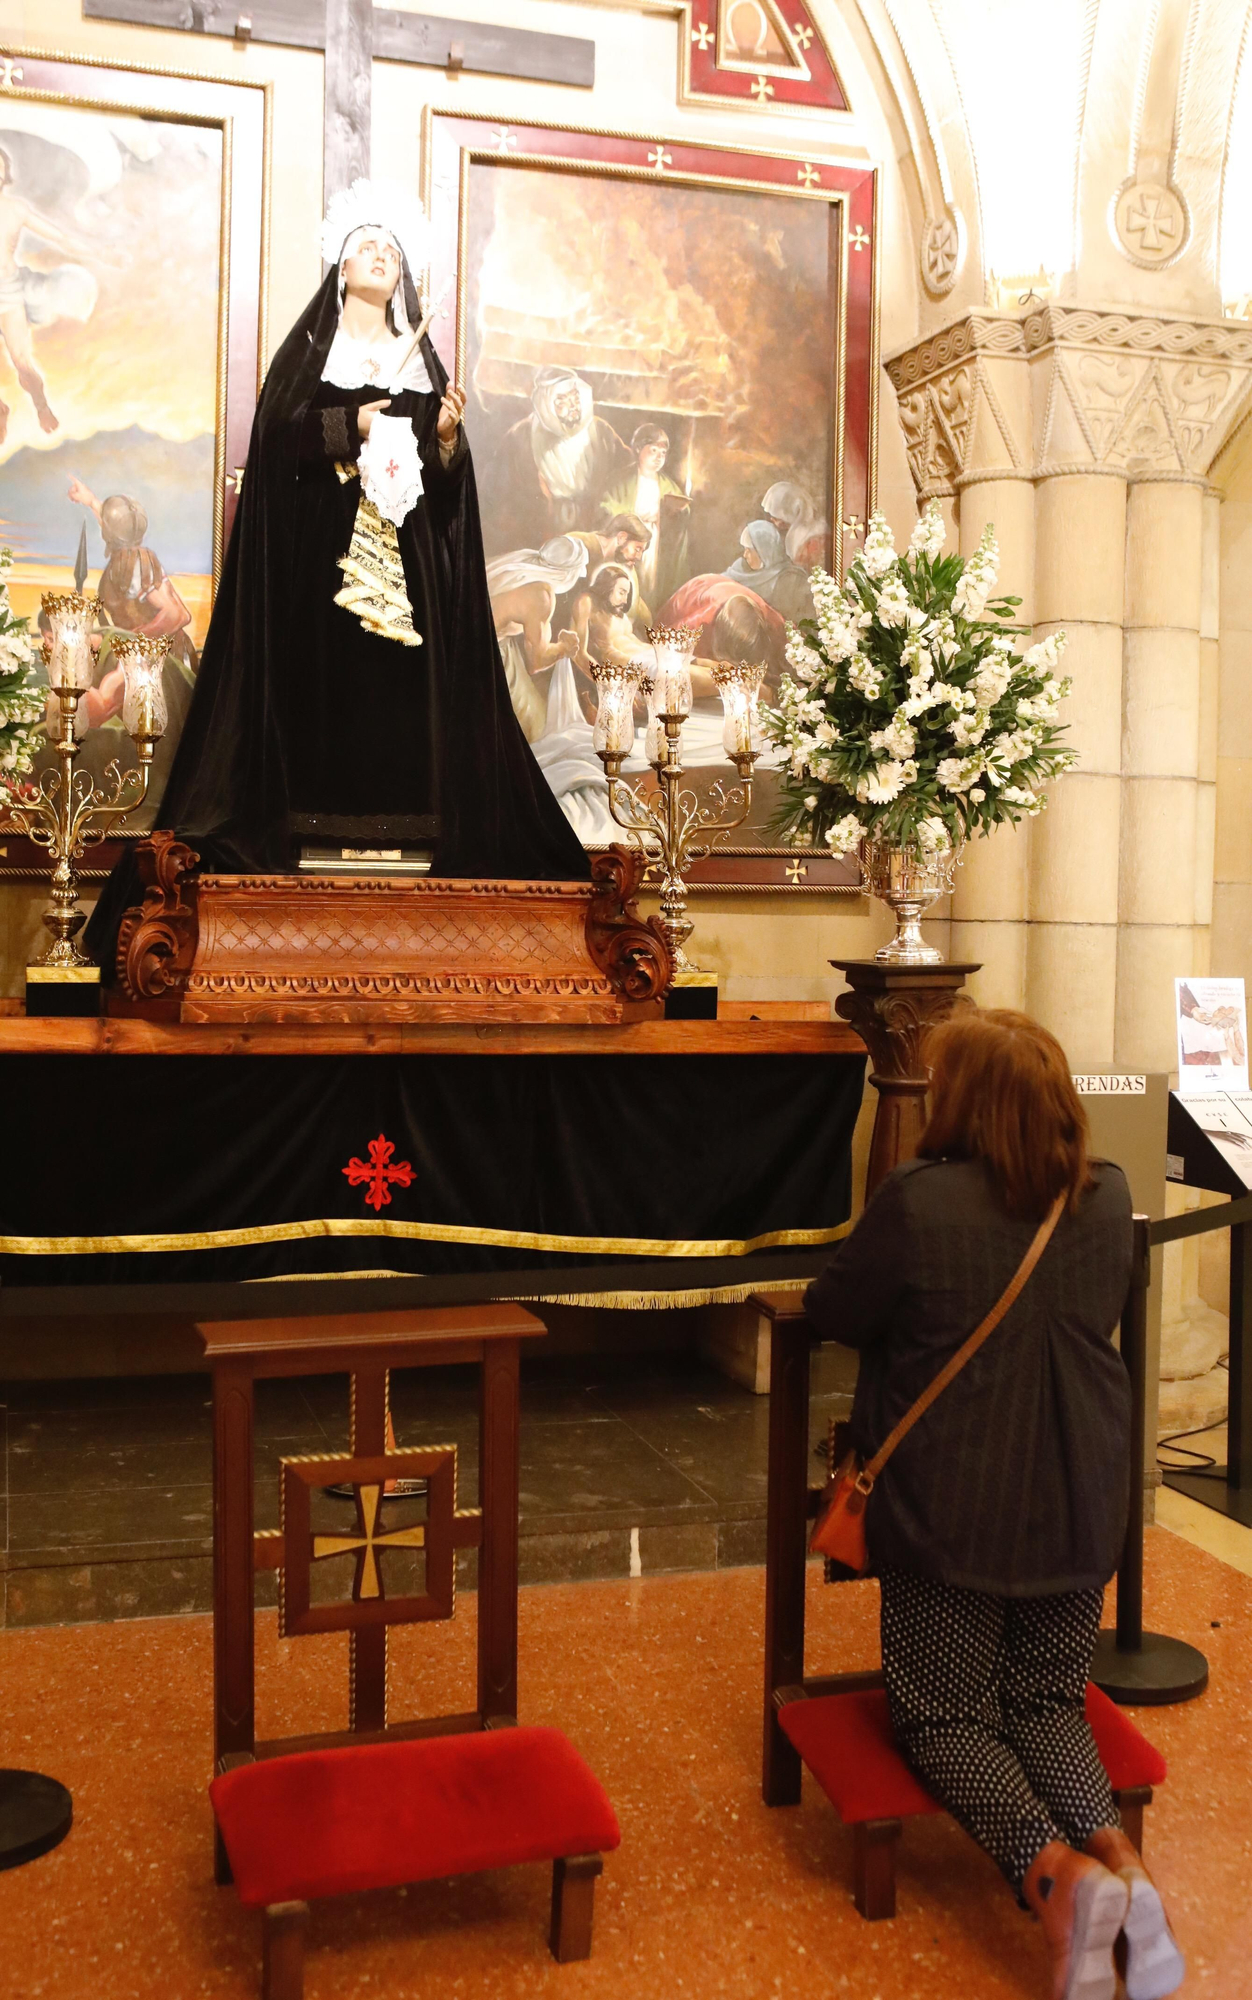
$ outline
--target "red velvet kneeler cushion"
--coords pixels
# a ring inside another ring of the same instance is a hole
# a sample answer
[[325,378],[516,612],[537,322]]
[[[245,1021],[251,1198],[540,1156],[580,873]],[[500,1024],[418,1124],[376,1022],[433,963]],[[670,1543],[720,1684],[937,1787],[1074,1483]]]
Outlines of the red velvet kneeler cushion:
[[1086,1692],[1086,1714],[1094,1735],[1099,1753],[1114,1790],[1159,1785],[1168,1775],[1165,1757],[1140,1732],[1123,1710],[1093,1684],[1089,1683]]
[[609,1798],[566,1737],[554,1728],[521,1727],[278,1756],[232,1770],[214,1780],[209,1791],[242,1903],[252,1906],[393,1886],[520,1863],[611,1850],[620,1844],[620,1830]]
[[[847,1825],[873,1819],[904,1818],[943,1810],[903,1760],[894,1738],[885,1690],[875,1688],[788,1703],[779,1713],[779,1724]],[[1165,1760],[1111,1700],[1089,1683],[1085,1711],[1114,1790],[1161,1783],[1166,1774]]]

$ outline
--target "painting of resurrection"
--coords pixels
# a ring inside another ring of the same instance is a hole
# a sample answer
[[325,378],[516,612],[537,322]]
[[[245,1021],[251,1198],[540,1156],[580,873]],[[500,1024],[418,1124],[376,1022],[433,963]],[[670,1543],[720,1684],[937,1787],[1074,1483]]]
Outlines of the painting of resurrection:
[[[471,167],[462,303],[469,432],[476,452],[491,598],[515,710],[542,768],[577,831],[592,846],[615,838],[602,770],[591,744],[591,660],[635,658],[648,625],[690,625],[697,633],[696,710],[684,733],[685,761],[726,778],[720,711],[706,662],[727,658],[761,662],[769,690],[782,670],[786,621],[811,614],[808,570],[830,563],[840,224],[832,204],[720,185],[593,175],[476,159]],[[775,789],[765,772],[747,837],[762,841]],[[628,774],[642,774],[643,714]]]
[[[223,149],[222,126],[134,116],[108,108],[8,97],[0,101],[0,539],[14,548],[13,599],[17,612],[37,620],[42,590],[72,587],[77,565],[110,627],[167,637],[170,729],[157,754],[151,797],[158,800],[188,702],[211,606],[214,572],[215,458],[219,406]],[[114,756],[125,770],[135,757],[121,722],[121,673],[111,667],[106,642],[94,685],[79,708],[87,729],[79,766],[98,778]]]

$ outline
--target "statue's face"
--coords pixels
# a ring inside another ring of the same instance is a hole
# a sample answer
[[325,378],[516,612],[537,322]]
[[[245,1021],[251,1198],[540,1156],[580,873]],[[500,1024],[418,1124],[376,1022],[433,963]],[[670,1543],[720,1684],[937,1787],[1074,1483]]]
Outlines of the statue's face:
[[342,264],[345,292],[368,298],[390,300],[399,281],[401,267],[399,253],[391,239],[382,231],[364,233]]
[[663,437],[659,441],[643,446],[638,455],[638,470],[646,476],[656,477],[664,467],[668,456],[669,440]]
[[629,604],[631,595],[631,586],[629,580],[623,576],[614,580],[611,588],[609,601],[611,609],[619,614],[625,612]]

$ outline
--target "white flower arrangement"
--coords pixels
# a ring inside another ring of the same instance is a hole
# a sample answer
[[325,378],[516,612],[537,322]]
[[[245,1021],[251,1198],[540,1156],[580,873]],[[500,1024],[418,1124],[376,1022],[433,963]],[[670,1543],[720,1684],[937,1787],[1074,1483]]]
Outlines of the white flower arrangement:
[[0,804],[32,770],[34,749],[42,732],[46,691],[31,670],[32,648],[26,621],[13,615],[4,578],[12,565],[12,551],[6,547],[0,549]]
[[1055,676],[1066,636],[1057,631],[1019,654],[1015,642],[1030,629],[1008,622],[1020,599],[996,594],[998,551],[991,527],[971,558],[943,554],[944,530],[939,504],[933,500],[918,519],[906,553],[897,553],[886,519],[875,513],[843,586],[819,568],[811,573],[815,618],[787,628],[785,674],[776,708],[763,711],[766,732],[788,753],[777,830],[796,844],[822,844],[843,855],[868,836],[932,856],[996,826],[1042,812],[1046,785],[1077,762],[1056,716],[1071,683]]

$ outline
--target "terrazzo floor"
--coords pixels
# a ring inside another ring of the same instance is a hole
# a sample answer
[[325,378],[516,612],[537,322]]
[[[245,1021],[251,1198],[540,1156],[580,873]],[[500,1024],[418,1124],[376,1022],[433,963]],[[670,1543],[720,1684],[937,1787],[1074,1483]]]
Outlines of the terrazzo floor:
[[[528,1587],[521,1594],[521,1720],[562,1725],[610,1790],[624,1830],[599,1889],[594,1958],[559,1968],[546,1953],[548,1870],[535,1867],[314,1906],[307,1980],[309,2000],[499,1995],[574,2000],[721,2000],[1042,2000],[1048,1990],[1042,1941],[983,1856],[943,1817],[913,1823],[902,1841],[897,1919],[868,1926],[850,1903],[850,1840],[809,1781],[800,1807],[769,1811],[759,1801],[762,1571],[748,1567],[689,1575]],[[211,1880],[209,1773],[210,1620],[198,1615],[0,1633],[0,1762],[50,1770],[74,1790],[77,1824],[60,1850],[0,1878],[0,1992],[9,2000],[177,2000],[204,1994],[227,2000],[259,1993],[259,1923]],[[1172,1771],[1149,1815],[1146,1847],[1191,1964],[1183,1995],[1252,2000],[1252,1724],[1252,1579],[1160,1528],[1148,1532],[1146,1623],[1201,1645],[1211,1661],[1211,1688],[1198,1702],[1138,1714]],[[269,1613],[259,1618],[259,1728],[342,1727],[346,1648],[337,1636],[279,1642]],[[452,1627],[407,1629],[395,1649],[393,1713],[468,1707],[474,1644],[474,1599],[463,1596]],[[875,1663],[877,1598],[872,1582],[826,1588],[811,1569],[809,1671]]]

